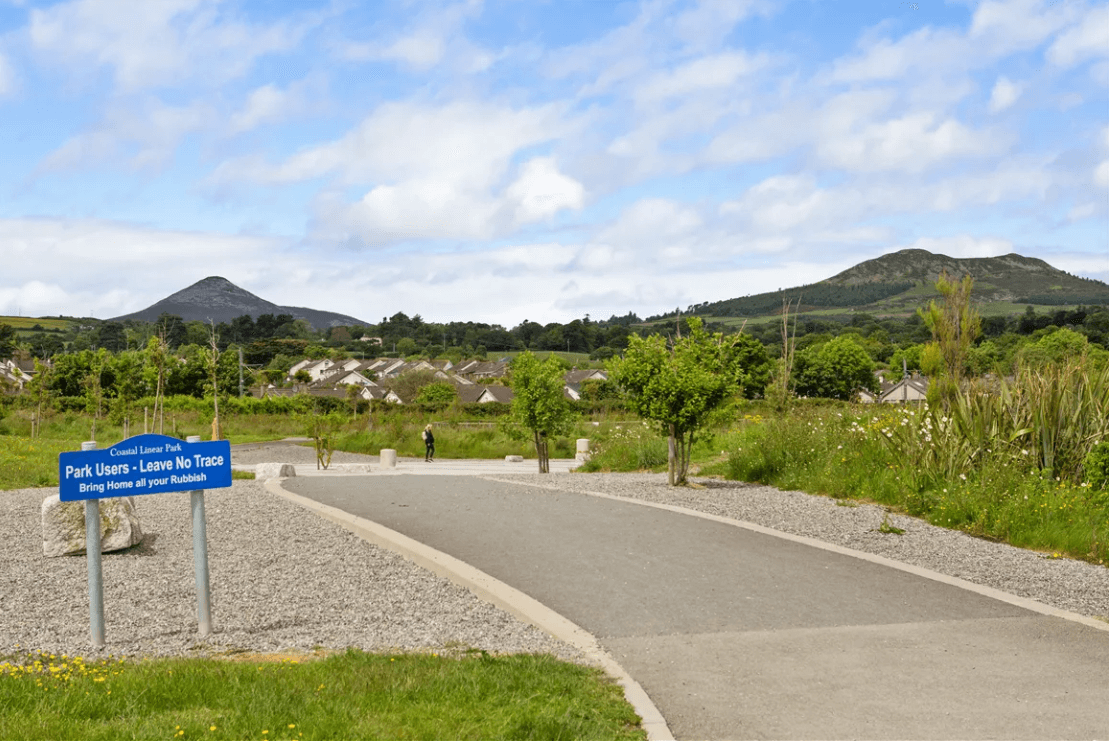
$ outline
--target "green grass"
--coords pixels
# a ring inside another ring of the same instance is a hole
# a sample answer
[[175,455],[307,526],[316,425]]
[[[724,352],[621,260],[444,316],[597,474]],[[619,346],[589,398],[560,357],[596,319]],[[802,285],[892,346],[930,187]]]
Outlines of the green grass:
[[451,657],[432,654],[380,655],[352,650],[317,660],[245,661],[194,659],[86,662],[73,657],[36,655],[15,664],[0,664],[0,738],[49,740],[182,739],[251,739],[311,741],[317,739],[646,739],[637,717],[618,686],[597,670],[559,661],[547,655],[491,656],[479,651]]
[[595,430],[590,439],[590,458],[577,470],[584,472],[636,471],[657,471],[666,469],[668,452],[667,443],[652,426],[639,420],[605,425]]
[[[418,457],[425,454],[420,432],[428,422],[434,423],[436,432],[436,456],[445,459],[503,459],[507,454],[535,458],[534,446],[530,438],[511,437],[498,420],[475,421],[465,419],[451,409],[429,416],[403,408],[360,415],[341,414],[343,422],[335,441],[335,450],[376,455],[384,448],[396,449],[401,457]],[[10,410],[0,422],[0,489],[58,486],[58,454],[80,449],[80,443],[92,438],[92,420],[89,415],[75,412],[53,413],[44,420],[40,436],[31,439],[30,409]],[[303,419],[291,413],[226,413],[221,416],[223,437],[233,443],[262,442],[306,435]],[[206,440],[211,438],[210,413],[182,410],[165,414],[164,434],[184,439],[191,434]],[[577,427],[566,435],[553,438],[550,443],[551,458],[574,458],[577,438],[590,437],[618,422],[604,421],[598,428],[583,418]],[[96,422],[96,439],[100,448],[108,447],[124,439],[122,424],[103,419]],[[132,436],[143,432],[143,416],[140,408],[131,421],[129,432]],[[154,432],[159,432],[151,419],[148,427]]]
[[0,435],[0,490],[54,486],[58,486],[58,457],[60,453],[79,449],[79,441],[75,447],[73,441],[50,439],[34,439],[24,436]]
[[[1095,489],[1082,481],[1056,478],[1037,467],[1032,446],[1014,449],[1019,462],[1010,455],[965,460],[942,476],[943,464],[930,471],[919,461],[894,452],[883,432],[910,420],[899,408],[830,403],[796,404],[788,417],[775,417],[758,404],[748,405],[748,413],[709,434],[702,434],[694,449],[692,470],[702,475],[758,483],[832,497],[841,503],[876,502],[936,525],[1023,547],[1109,565],[1109,491]],[[593,455],[580,471],[663,471],[666,467],[666,440],[655,428],[636,422],[602,430],[592,438]]]
[[947,477],[922,476],[919,465],[895,454],[882,438],[883,432],[903,422],[898,410],[879,408],[853,408],[846,404],[740,426],[730,434],[728,460],[709,469],[730,478],[839,498],[878,502],[936,525],[1027,548],[1055,553],[1109,566],[1109,492],[1095,490],[1083,482],[1068,482],[1005,458],[995,456],[955,470]]

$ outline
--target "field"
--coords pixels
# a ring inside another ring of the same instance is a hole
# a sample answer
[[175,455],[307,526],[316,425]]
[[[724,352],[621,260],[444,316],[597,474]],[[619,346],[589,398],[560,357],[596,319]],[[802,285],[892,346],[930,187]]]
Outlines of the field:
[[77,323],[73,320],[58,318],[39,318],[16,316],[0,316],[0,324],[7,324],[15,330],[17,336],[29,335],[40,331],[55,332],[67,332]]

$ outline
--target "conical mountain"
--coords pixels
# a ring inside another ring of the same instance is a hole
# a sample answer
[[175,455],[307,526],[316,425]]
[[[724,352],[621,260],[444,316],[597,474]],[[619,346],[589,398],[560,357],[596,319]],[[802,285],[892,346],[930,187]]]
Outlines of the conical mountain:
[[342,314],[301,307],[280,306],[257,296],[237,286],[223,277],[210,276],[161,300],[141,311],[115,318],[111,321],[136,320],[153,322],[163,313],[176,315],[187,321],[197,320],[205,322],[228,322],[242,315],[249,315],[254,319],[263,314],[290,314],[296,319],[304,319],[317,330],[332,326],[367,324],[367,322]]

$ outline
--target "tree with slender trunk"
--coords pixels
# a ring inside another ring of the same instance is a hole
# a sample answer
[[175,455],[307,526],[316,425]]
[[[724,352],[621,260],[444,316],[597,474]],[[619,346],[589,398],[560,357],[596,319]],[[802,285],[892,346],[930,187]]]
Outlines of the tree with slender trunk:
[[86,410],[93,415],[91,431],[91,439],[95,441],[97,422],[100,417],[103,405],[104,393],[102,378],[105,365],[109,359],[108,350],[100,349],[93,354],[91,361],[89,373],[82,380],[82,384],[86,390]]
[[209,345],[207,356],[210,372],[210,379],[213,395],[214,413],[211,440],[215,441],[221,439],[218,396],[219,396],[218,379],[220,352],[218,344],[218,335],[214,321],[210,320]]
[[564,395],[564,370],[557,357],[551,354],[543,363],[530,351],[525,351],[513,360],[510,372],[510,385],[513,391],[510,418],[517,426],[530,432],[537,452],[539,473],[549,473],[549,441],[551,437],[568,432],[576,415]]
[[155,389],[155,403],[153,420],[155,424],[162,420],[159,430],[160,434],[164,434],[164,405],[169,347],[165,335],[160,331],[148,340],[146,351],[148,382],[152,381]]
[[44,410],[48,409],[53,395],[51,386],[54,374],[53,366],[35,359],[35,375],[28,381],[27,386],[35,405],[35,416],[32,423],[31,438],[41,436],[41,427]]
[[671,486],[684,485],[687,481],[691,455],[697,432],[708,423],[711,414],[731,399],[739,386],[739,369],[733,366],[731,348],[720,333],[711,334],[704,330],[700,319],[692,316],[688,321],[689,331],[686,336],[669,342],[659,334],[644,338],[630,336],[626,356],[611,363],[611,379],[628,393],[639,416],[659,423],[662,433],[668,437],[668,481]]

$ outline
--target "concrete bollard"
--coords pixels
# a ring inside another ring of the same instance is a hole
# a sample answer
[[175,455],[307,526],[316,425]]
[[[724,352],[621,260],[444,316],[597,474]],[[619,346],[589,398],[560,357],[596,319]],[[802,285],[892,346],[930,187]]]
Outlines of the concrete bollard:
[[397,453],[395,449],[382,449],[380,452],[380,467],[383,469],[395,469],[397,464]]
[[590,456],[589,445],[589,438],[583,438],[581,439],[577,439],[576,444],[576,459],[582,461],[588,460]]

